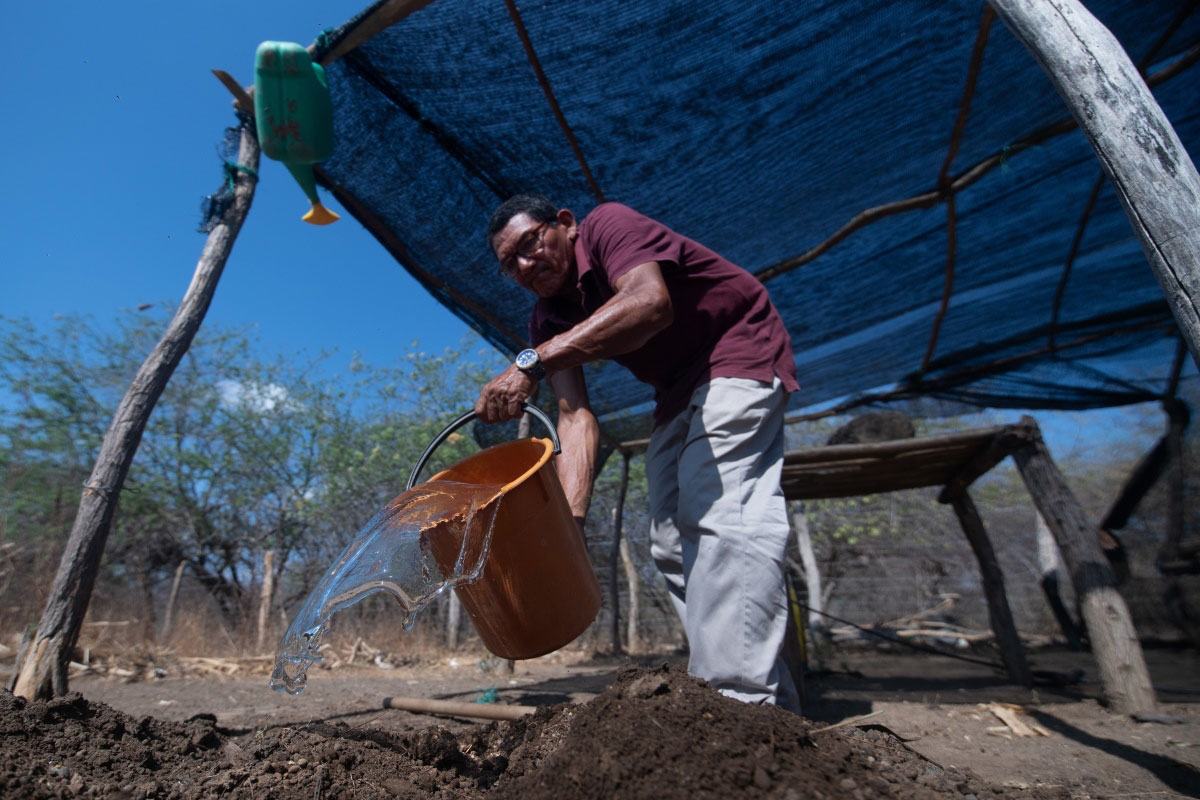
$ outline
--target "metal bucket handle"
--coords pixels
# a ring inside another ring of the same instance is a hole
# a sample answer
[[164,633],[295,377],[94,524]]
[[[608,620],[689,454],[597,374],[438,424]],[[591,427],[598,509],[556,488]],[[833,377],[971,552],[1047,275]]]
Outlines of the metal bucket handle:
[[[477,417],[473,410],[465,413],[453,421],[440,433],[435,437],[418,460],[408,479],[406,490],[410,489],[416,484],[418,476],[435,449],[443,443],[451,434]],[[557,456],[561,451],[561,444],[553,422],[544,412],[534,405],[527,403],[522,403],[523,410],[538,419],[548,429],[553,446],[553,453]]]

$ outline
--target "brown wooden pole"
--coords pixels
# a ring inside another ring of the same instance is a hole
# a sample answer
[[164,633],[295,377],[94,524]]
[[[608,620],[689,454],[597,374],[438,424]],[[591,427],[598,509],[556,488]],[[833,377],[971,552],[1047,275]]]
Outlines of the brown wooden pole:
[[965,490],[952,495],[951,503],[979,564],[984,590],[989,612],[990,625],[999,645],[1005,669],[1013,683],[1028,686],[1032,685],[1032,678],[1011,612],[1006,593],[1003,575],[983,522],[974,503]]
[[640,599],[639,594],[640,580],[636,566],[630,549],[628,537],[623,536],[620,543],[620,555],[628,587],[629,602],[627,615],[626,634],[627,651],[634,654],[641,649],[640,636]]
[[186,565],[186,561],[181,560],[174,573],[167,602],[161,636],[162,643],[168,641],[173,627],[179,590]]
[[531,714],[537,710],[535,706],[490,704],[435,700],[422,698],[385,697],[382,702],[382,708],[408,711],[414,713],[424,713],[498,720],[516,720]]
[[461,601],[455,590],[451,588],[448,597],[448,603],[445,640],[447,648],[452,651],[457,650],[459,643],[459,636],[461,625]]
[[1142,650],[1127,605],[1116,588],[1116,577],[1101,548],[1096,533],[1051,457],[1033,420],[1027,417],[1022,420],[1034,426],[1034,436],[1029,444],[1014,454],[1014,459],[1035,504],[1057,541],[1072,580],[1107,702],[1116,711],[1127,714],[1154,713],[1157,704]]
[[256,653],[261,653],[265,643],[270,608],[272,604],[275,580],[275,550],[269,549],[263,553],[263,581],[260,594],[256,630]]
[[613,539],[609,556],[609,592],[611,612],[610,642],[612,654],[623,653],[620,634],[620,611],[618,573],[618,565],[623,525],[623,511],[628,487],[630,455],[622,450],[622,465],[617,500],[613,510]]
[[1165,438],[1168,463],[1170,467],[1168,487],[1168,521],[1167,536],[1163,554],[1163,558],[1175,558],[1185,531],[1186,473],[1184,441],[1185,430],[1190,420],[1190,412],[1184,403],[1174,398],[1170,398],[1163,403],[1168,416],[1168,430]]
[[824,616],[823,594],[820,569],[815,556],[815,552],[803,502],[793,503],[789,519],[795,537],[806,589],[808,613],[807,618],[809,630],[815,638],[827,638],[827,625]]
[[[1190,420],[1190,412],[1183,402],[1172,396],[1163,402],[1169,418],[1169,428],[1165,438],[1170,466],[1168,486],[1168,519],[1167,536],[1159,555],[1159,565],[1177,561],[1180,556],[1180,546],[1185,532],[1186,478],[1186,451],[1184,445],[1185,430]],[[1162,599],[1170,619],[1184,632],[1194,645],[1200,647],[1200,621],[1188,603],[1186,593],[1177,575],[1168,575]],[[1177,385],[1177,379],[1171,382]]]
[[1069,648],[1075,652],[1083,649],[1081,630],[1064,603],[1060,589],[1060,576],[1063,572],[1062,557],[1052,534],[1043,517],[1035,511],[1036,523],[1036,537],[1040,583],[1043,593]]
[[237,171],[234,175],[234,202],[208,236],[190,284],[165,333],[140,368],[117,409],[104,438],[93,470],[84,487],[75,520],[33,641],[18,672],[13,693],[29,700],[67,693],[67,666],[87,609],[120,492],[149,417],[169,379],[201,325],[234,242],[250,208],[255,188],[260,149],[252,126],[242,126],[237,163],[254,172]]

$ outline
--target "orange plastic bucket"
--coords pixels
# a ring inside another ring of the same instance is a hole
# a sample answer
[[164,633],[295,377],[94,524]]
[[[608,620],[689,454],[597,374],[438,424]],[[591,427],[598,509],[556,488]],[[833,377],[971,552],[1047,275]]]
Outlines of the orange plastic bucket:
[[[576,524],[551,460],[558,444],[548,439],[525,439],[498,445],[480,452],[435,475],[432,480],[447,480],[480,485],[500,486],[496,511],[489,551],[478,579],[455,589],[487,648],[498,656],[511,659],[533,658],[557,650],[581,635],[598,614],[601,593],[589,561],[583,537]],[[462,547],[463,529],[436,525],[425,533],[430,550],[444,575],[452,573]],[[481,531],[468,531],[468,547],[463,564],[477,564],[484,538]],[[474,415],[464,415],[438,437],[414,469],[411,485],[432,448]],[[492,514],[477,513],[477,524],[485,524]],[[538,409],[528,408],[546,423],[550,423]]]

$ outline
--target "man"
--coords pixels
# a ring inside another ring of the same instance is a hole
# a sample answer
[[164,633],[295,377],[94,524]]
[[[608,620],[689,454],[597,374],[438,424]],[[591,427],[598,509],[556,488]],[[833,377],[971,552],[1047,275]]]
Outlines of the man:
[[558,399],[562,452],[555,465],[580,528],[589,503],[600,427],[590,409],[581,365],[601,359],[613,359],[656,390],[655,426],[646,455],[653,558],[664,576],[690,645],[689,673],[707,680],[725,695],[749,702],[796,706],[794,686],[779,654],[789,620],[783,569],[789,527],[780,482],[786,396],[798,388],[789,337],[763,286],[754,277],[707,248],[620,204],[603,203],[581,221],[539,196],[519,195],[500,205],[489,224],[488,239],[503,273],[539,297],[529,323],[531,347],[482,389],[475,410],[486,423],[515,418],[539,381],[547,377]]

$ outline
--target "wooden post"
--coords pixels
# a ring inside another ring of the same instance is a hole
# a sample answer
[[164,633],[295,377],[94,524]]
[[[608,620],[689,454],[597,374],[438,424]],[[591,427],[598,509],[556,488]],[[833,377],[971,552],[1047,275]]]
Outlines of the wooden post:
[[639,589],[640,581],[637,569],[630,550],[628,537],[622,537],[620,544],[620,554],[628,586],[629,600],[629,606],[627,616],[627,649],[631,654],[640,651],[639,621],[640,613]]
[[1114,36],[1077,0],[988,0],[1006,25],[1037,59],[1091,143],[1120,200],[1150,264],[1166,296],[1194,360],[1200,365],[1200,175],[1138,70]]
[[186,565],[185,561],[181,560],[174,573],[166,607],[160,641],[165,642],[169,640],[174,622],[176,605],[183,575]]
[[236,172],[233,204],[208,236],[190,285],[166,331],[140,368],[117,409],[102,442],[94,468],[84,487],[79,507],[34,638],[22,664],[18,665],[14,694],[29,699],[50,697],[67,693],[67,666],[86,612],[120,492],[149,417],[169,379],[201,325],[234,242],[252,204],[259,161],[259,145],[252,126],[242,126],[237,163],[256,172]]
[[609,592],[611,612],[610,641],[612,654],[623,653],[620,634],[620,625],[619,590],[617,570],[623,526],[623,509],[627,492],[630,456],[628,452],[622,451],[622,462],[617,501],[614,507],[612,520],[613,538],[609,558]]
[[459,645],[459,635],[461,624],[461,602],[455,590],[451,588],[449,595],[446,628],[446,645],[449,650],[456,651]]
[[1165,437],[1167,456],[1167,462],[1170,466],[1168,489],[1168,518],[1167,535],[1162,554],[1163,559],[1177,558],[1179,545],[1185,532],[1186,470],[1184,441],[1184,432],[1190,420],[1190,413],[1185,403],[1173,398],[1163,403],[1168,416],[1168,430]]
[[[1096,659],[1106,700],[1113,709],[1121,713],[1155,713],[1156,700],[1140,644],[1127,605],[1117,590],[1115,576],[1100,547],[1095,527],[1091,525],[1046,448],[1037,427],[1031,442],[1013,455],[1020,473],[1038,509],[1057,541],[1070,574],[1093,653]],[[1035,426],[1031,417],[1021,420]]]
[[979,564],[989,614],[990,624],[999,646],[1006,671],[1011,681],[1024,686],[1032,686],[1032,678],[1012,616],[1005,589],[1003,575],[979,513],[966,490],[955,493],[951,498],[951,503]]
[[789,516],[796,539],[801,559],[807,593],[808,619],[808,627],[814,636],[824,636],[827,627],[825,619],[822,615],[824,608],[824,596],[822,592],[820,572],[816,560],[803,503],[797,503]]
[[1081,630],[1064,603],[1060,590],[1060,577],[1063,573],[1062,556],[1050,530],[1041,514],[1035,511],[1036,523],[1036,539],[1041,587],[1057,623],[1067,642],[1069,648],[1074,651],[1082,650]]
[[[1165,439],[1170,467],[1168,486],[1168,518],[1167,535],[1159,555],[1159,565],[1175,562],[1180,557],[1180,547],[1185,531],[1186,487],[1187,483],[1184,435],[1190,420],[1190,413],[1186,405],[1178,399],[1172,397],[1164,402],[1164,410],[1168,413],[1169,425]],[[1200,621],[1190,607],[1178,575],[1168,575],[1162,599],[1169,617],[1185,634],[1195,646],[1200,646]]]
[[262,653],[265,642],[270,609],[274,592],[275,574],[274,567],[275,551],[269,548],[263,555],[263,581],[259,601],[256,632],[256,646],[255,653]]

